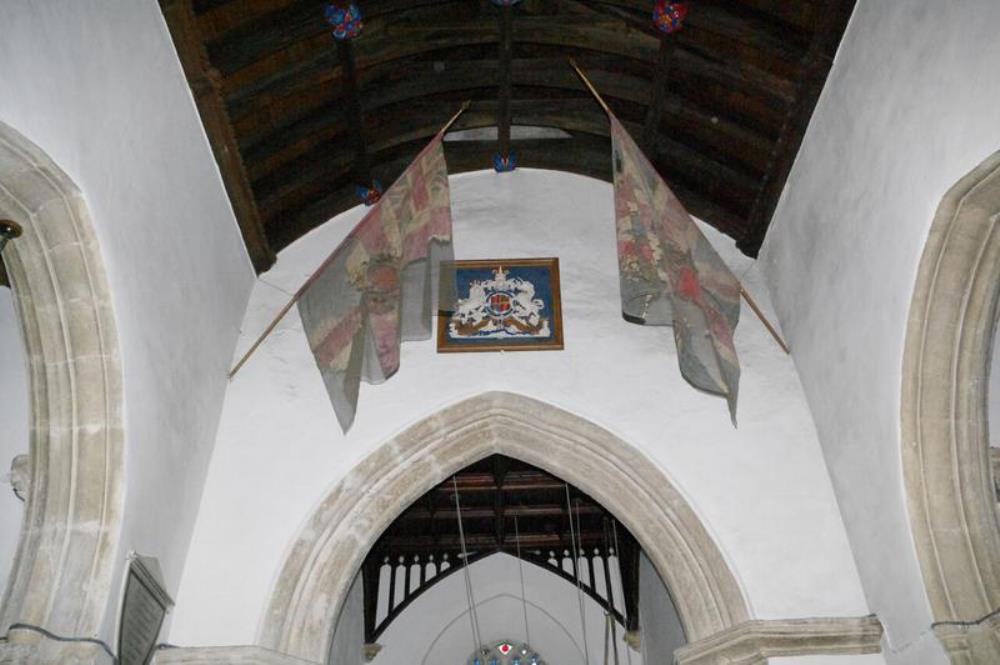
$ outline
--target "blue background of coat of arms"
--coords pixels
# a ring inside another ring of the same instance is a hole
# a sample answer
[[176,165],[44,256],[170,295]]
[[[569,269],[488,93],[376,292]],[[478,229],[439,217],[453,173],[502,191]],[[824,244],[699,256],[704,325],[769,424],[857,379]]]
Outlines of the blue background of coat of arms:
[[439,343],[443,350],[471,350],[475,347],[486,349],[514,349],[527,346],[543,348],[558,344],[553,348],[562,348],[561,324],[559,306],[558,263],[554,260],[512,260],[508,264],[501,260],[493,262],[457,262],[455,268],[456,302],[451,312],[442,314],[448,317],[443,323]]

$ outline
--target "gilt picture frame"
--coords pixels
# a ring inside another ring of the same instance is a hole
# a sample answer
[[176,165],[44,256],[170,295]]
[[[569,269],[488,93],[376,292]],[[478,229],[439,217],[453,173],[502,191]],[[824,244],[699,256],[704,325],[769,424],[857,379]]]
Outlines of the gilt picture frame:
[[439,353],[472,352],[562,350],[564,345],[558,257],[454,261],[455,301],[438,311],[437,349]]

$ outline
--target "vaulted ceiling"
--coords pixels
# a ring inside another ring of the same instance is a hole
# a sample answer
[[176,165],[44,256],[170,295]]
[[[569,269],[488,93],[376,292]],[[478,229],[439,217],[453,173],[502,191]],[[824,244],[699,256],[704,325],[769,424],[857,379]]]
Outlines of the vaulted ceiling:
[[[685,28],[668,36],[651,23],[653,0],[525,0],[506,10],[486,0],[356,0],[364,15],[364,31],[351,42],[334,41],[320,0],[160,0],[256,268],[266,271],[277,251],[327,219],[359,203],[355,188],[376,179],[389,185],[466,98],[473,101],[453,130],[498,126],[502,137],[512,124],[563,129],[565,138],[511,139],[518,166],[558,169],[611,180],[608,120],[566,61],[574,57],[690,212],[734,238],[745,253],[756,255],[852,10],[855,0],[693,0]],[[490,168],[499,143],[492,139],[447,142],[446,155],[450,173]]]

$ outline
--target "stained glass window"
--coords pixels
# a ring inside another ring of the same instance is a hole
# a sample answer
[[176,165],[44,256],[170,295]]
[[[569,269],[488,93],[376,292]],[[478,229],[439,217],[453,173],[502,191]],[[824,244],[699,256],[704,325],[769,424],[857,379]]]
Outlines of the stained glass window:
[[546,665],[545,660],[533,649],[526,643],[505,640],[484,645],[468,658],[467,665]]

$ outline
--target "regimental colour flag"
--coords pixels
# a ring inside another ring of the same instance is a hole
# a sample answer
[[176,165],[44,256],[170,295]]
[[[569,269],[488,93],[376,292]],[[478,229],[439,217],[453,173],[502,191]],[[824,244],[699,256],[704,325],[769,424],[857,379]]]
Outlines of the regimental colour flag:
[[309,343],[341,426],[346,433],[355,416],[361,378],[372,384],[386,380],[399,369],[401,341],[430,338],[433,313],[437,307],[436,270],[441,261],[451,261],[452,225],[447,171],[442,144],[443,134],[439,133],[336,249],[307,284],[297,305]]
[[697,388],[726,397],[732,420],[736,425],[736,407],[740,370],[732,336],[739,319],[741,286],[677,199],[617,119],[611,114],[616,219],[622,310],[626,320],[647,325],[672,325],[681,372],[686,380]]

